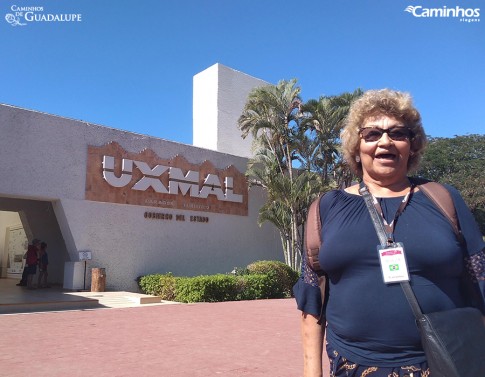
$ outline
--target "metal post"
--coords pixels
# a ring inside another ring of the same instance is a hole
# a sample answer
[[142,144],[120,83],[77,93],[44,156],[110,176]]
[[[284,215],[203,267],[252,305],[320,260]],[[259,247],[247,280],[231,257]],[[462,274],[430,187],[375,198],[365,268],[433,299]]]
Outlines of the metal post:
[[83,286],[83,290],[86,290],[85,284],[86,282],[86,268],[87,262],[88,261],[84,260],[85,264],[84,269],[84,279]]

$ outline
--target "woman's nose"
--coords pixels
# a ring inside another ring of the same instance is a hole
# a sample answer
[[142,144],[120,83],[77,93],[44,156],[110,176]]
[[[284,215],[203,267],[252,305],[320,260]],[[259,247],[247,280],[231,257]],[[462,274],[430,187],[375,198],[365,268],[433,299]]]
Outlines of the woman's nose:
[[387,145],[392,143],[392,139],[389,136],[387,132],[384,132],[381,137],[378,141],[378,144],[381,145]]

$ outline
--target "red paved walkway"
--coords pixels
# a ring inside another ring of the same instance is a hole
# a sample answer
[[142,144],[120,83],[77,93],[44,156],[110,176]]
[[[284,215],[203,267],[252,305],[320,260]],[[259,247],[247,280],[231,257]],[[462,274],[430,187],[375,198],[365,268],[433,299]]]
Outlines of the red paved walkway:
[[301,376],[302,354],[299,333],[299,316],[293,299],[217,303],[184,304],[129,308],[5,315],[0,315],[0,376],[10,377],[23,376],[47,376],[51,377],[80,376],[166,376],[171,377],[186,376],[259,376],[292,377]]

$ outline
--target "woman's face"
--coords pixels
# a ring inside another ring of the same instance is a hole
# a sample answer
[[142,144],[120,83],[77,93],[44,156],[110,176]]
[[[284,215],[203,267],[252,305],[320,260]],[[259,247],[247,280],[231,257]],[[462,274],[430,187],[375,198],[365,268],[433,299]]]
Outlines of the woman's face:
[[[396,182],[401,179],[406,179],[408,170],[408,160],[410,156],[410,148],[411,144],[408,130],[402,122],[394,118],[383,115],[378,115],[365,120],[361,128],[361,132],[360,149],[360,156],[363,172],[363,178],[383,182]],[[391,133],[382,133],[383,130]]]

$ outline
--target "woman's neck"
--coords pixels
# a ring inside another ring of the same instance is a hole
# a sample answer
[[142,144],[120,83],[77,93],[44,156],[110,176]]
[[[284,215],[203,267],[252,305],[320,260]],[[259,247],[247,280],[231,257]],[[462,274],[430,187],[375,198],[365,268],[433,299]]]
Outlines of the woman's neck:
[[407,194],[411,185],[410,181],[407,177],[394,181],[387,182],[383,181],[375,180],[365,176],[363,180],[366,185],[371,193],[376,197],[394,197],[403,196]]

